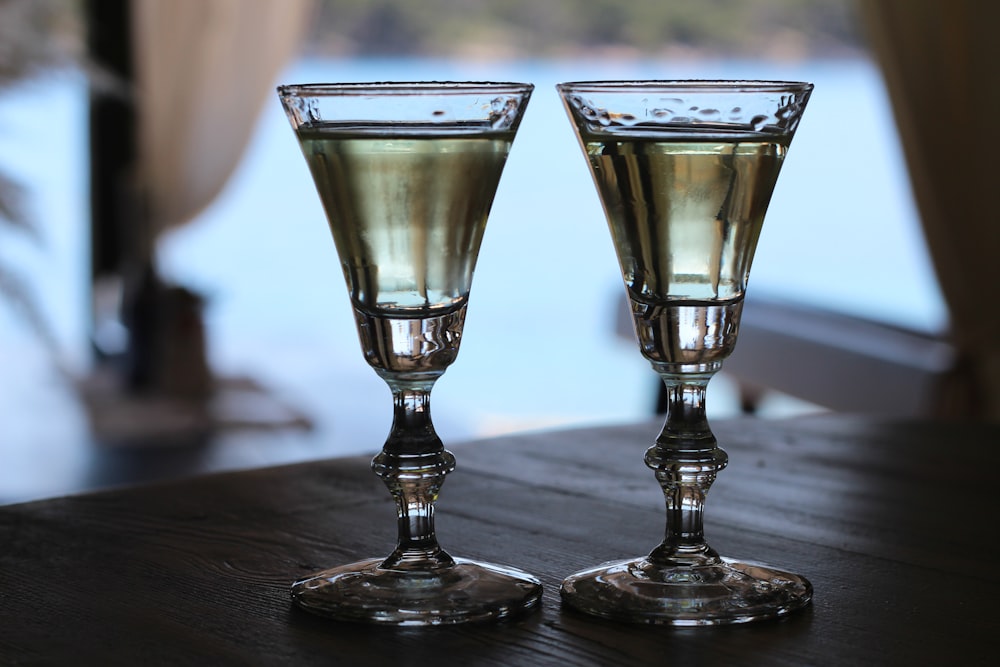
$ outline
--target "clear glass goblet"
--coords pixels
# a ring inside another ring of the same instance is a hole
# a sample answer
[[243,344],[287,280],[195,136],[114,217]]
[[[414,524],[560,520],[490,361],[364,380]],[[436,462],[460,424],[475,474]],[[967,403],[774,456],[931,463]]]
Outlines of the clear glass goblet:
[[811,92],[811,84],[761,81],[609,81],[568,83],[557,86],[588,160],[609,224],[631,306],[634,329],[643,355],[665,382],[668,404],[664,428],[644,458],[664,491],[667,515],[665,540],[646,556],[602,565],[570,576],[561,585],[562,600],[581,611],[624,621],[686,625],[739,623],[785,614],[809,604],[813,589],[805,578],[761,564],[720,557],[704,540],[703,515],[707,491],[727,462],[706,420],[705,397],[708,382],[735,346],[747,280],[766,209],[785,156]]
[[294,583],[291,597],[303,609],[339,619],[403,625],[430,625],[502,619],[538,605],[542,589],[536,578],[512,568],[452,557],[437,544],[433,507],[446,475],[454,469],[455,457],[445,449],[431,422],[429,398],[433,384],[456,358],[462,335],[472,277],[489,212],[509,150],[534,86],[516,83],[419,83],[325,84],[280,86],[278,93],[310,169],[325,210],[345,276],[365,358],[392,391],[395,417],[387,441],[371,465],[397,502],[398,544],[389,556],[336,567]]

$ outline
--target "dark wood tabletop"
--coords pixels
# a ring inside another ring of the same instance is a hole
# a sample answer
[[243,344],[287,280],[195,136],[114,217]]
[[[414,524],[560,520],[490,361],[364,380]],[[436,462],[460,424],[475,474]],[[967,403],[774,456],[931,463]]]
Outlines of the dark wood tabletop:
[[705,527],[711,544],[725,555],[768,562],[808,576],[816,589],[812,607],[780,620],[737,626],[680,629],[619,624],[581,615],[560,605],[558,589],[561,578],[588,565],[645,553],[663,538],[663,496],[641,456],[659,429],[656,422],[511,436],[454,446],[459,468],[448,479],[437,507],[438,537],[452,554],[514,565],[538,575],[546,588],[541,610],[506,624],[399,629],[333,622],[292,608],[290,582],[323,567],[389,553],[396,535],[392,501],[363,456],[240,472],[0,507],[0,664],[279,665],[908,665],[995,664],[1000,651],[1000,541],[997,516],[1000,470],[1000,425],[896,421],[831,415],[780,421],[745,420],[717,421],[712,427],[731,459],[710,493]]

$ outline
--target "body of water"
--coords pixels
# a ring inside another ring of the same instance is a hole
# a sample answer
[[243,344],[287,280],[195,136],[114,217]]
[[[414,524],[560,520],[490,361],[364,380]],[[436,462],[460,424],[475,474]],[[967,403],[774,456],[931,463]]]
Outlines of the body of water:
[[[302,60],[283,73],[280,83],[382,80],[509,80],[534,82],[537,86],[497,193],[475,278],[461,355],[434,391],[435,418],[446,440],[553,424],[626,420],[648,415],[656,381],[631,342],[615,337],[615,319],[624,307],[621,282],[602,212],[582,155],[553,86],[566,80],[636,78],[760,78],[810,80],[817,86],[778,183],[755,261],[749,290],[936,331],[946,327],[945,311],[928,261],[886,96],[877,69],[866,61],[740,62],[547,61],[479,62],[394,60]],[[202,216],[163,239],[161,261],[168,277],[208,294],[213,360],[220,372],[256,375],[316,418],[319,430],[337,443],[336,452],[372,451],[381,445],[390,421],[389,391],[362,360],[341,272],[317,196],[292,133],[275,97],[267,103],[245,160],[220,198]],[[39,221],[45,245],[39,249],[4,229],[0,259],[36,284],[40,301],[70,359],[83,365],[87,351],[85,86],[73,77],[39,83],[0,98],[0,167],[32,188],[31,211]],[[30,337],[17,333],[18,320],[5,311],[0,315],[8,354]]]

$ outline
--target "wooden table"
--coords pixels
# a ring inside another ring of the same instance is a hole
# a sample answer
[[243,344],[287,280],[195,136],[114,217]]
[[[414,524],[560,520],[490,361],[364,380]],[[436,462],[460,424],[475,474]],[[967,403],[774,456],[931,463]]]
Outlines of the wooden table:
[[707,532],[714,547],[728,555],[770,562],[807,575],[816,587],[813,606],[786,619],[734,627],[686,629],[623,625],[586,617],[560,607],[558,587],[563,576],[593,563],[644,553],[659,541],[663,525],[662,495],[640,457],[658,429],[655,423],[511,436],[454,447],[460,468],[448,478],[438,509],[438,532],[444,546],[455,554],[510,563],[539,575],[546,589],[542,610],[508,624],[419,629],[373,627],[332,622],[291,607],[289,582],[321,567],[388,552],[395,538],[392,501],[361,457],[218,475],[0,508],[0,664],[279,665],[752,665],[995,664],[1000,651],[1000,544],[997,533],[1000,425],[896,422],[828,415],[787,421],[719,421],[713,428],[732,458],[708,499]]

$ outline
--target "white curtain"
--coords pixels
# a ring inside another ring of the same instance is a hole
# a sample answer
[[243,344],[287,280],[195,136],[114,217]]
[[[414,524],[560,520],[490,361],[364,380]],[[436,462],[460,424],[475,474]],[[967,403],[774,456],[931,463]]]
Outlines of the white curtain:
[[188,222],[220,193],[243,153],[264,103],[277,103],[273,87],[277,75],[300,50],[311,8],[311,0],[133,0],[133,45],[138,110],[139,154],[138,186],[147,227],[146,241],[151,247],[160,231]]
[[945,387],[940,402],[942,414],[1000,419],[1000,263],[1000,208],[997,204],[999,171],[994,151],[1000,143],[1000,2],[981,0],[858,0],[869,30],[872,45],[881,65],[893,105],[929,249],[950,312],[953,340],[962,358],[949,386]]

